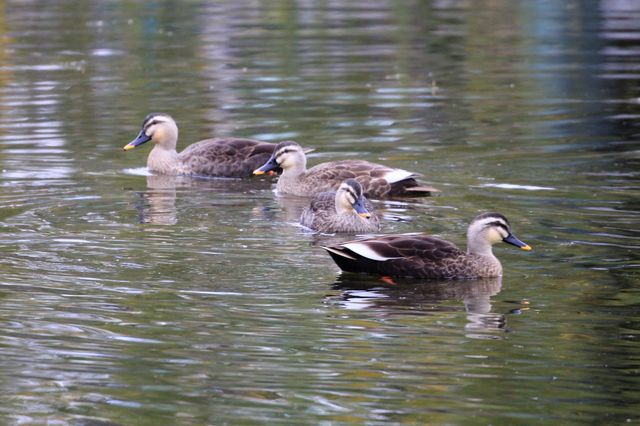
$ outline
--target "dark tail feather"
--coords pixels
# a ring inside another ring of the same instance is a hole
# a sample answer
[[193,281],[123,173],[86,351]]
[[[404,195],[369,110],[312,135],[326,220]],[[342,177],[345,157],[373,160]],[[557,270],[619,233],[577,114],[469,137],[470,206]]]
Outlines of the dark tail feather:
[[330,255],[340,269],[347,272],[362,273],[379,273],[378,271],[377,262],[362,257],[338,245],[334,246],[323,247]]

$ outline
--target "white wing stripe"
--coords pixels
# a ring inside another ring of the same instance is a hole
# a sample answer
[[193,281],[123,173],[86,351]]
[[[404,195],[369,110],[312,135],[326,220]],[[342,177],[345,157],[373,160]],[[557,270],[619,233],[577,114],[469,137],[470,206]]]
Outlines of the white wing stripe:
[[396,259],[399,257],[388,257],[382,256],[376,252],[370,247],[368,245],[363,243],[354,242],[352,243],[347,243],[343,244],[343,246],[355,253],[363,257],[367,258],[371,260],[380,261],[384,261],[392,259]]
[[325,246],[324,245],[323,249],[327,250],[327,251],[335,254],[352,260],[356,260],[356,258],[343,251],[337,250],[331,247]]
[[384,174],[384,178],[387,182],[392,183],[399,182],[403,180],[407,179],[411,177],[415,177],[416,175],[415,173],[400,169],[394,169]]

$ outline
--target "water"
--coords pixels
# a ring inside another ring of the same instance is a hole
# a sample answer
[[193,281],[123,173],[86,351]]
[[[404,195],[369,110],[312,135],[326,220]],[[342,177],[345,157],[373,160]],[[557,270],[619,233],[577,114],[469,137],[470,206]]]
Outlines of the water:
[[[639,416],[639,225],[640,9],[633,1],[585,2],[365,2],[231,2],[219,4],[162,2],[9,2],[0,8],[0,227],[1,231],[0,412],[4,424],[126,424],[347,423],[518,424],[544,421],[565,424],[638,422]],[[318,246],[328,241],[295,225],[304,201],[273,196],[271,180],[203,180],[149,176],[144,167],[148,147],[125,153],[120,148],[136,136],[144,115],[155,110],[172,114],[180,127],[180,146],[217,134],[273,140],[294,139],[317,150],[308,156],[311,164],[336,158],[363,158],[421,172],[443,195],[430,199],[375,203],[385,217],[384,233],[426,231],[463,245],[467,222],[481,211],[500,211],[510,219],[516,234],[535,249],[527,253],[505,245],[494,248],[506,268],[503,279],[388,285],[376,277],[344,276]]]

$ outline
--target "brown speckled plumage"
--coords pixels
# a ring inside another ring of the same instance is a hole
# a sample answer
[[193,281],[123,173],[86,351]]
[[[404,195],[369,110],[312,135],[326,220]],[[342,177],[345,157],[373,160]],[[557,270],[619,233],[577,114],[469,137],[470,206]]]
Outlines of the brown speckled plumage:
[[153,113],[146,116],[141,130],[137,138],[124,147],[126,151],[150,141],[154,142],[154,146],[147,159],[147,166],[149,170],[160,174],[175,175],[188,175],[222,177],[251,177],[253,170],[269,159],[273,152],[275,144],[248,139],[236,138],[218,138],[199,141],[189,146],[178,154],[176,148],[178,137],[178,128],[172,117],[163,113]]
[[[342,184],[338,191],[329,191],[319,194],[310,202],[310,206],[303,211],[300,220],[301,224],[311,229],[325,233],[370,233],[375,232],[379,229],[380,223],[372,205],[362,194],[362,189],[356,180],[350,179]],[[370,216],[366,217],[360,216],[353,206],[355,201],[359,201]],[[350,199],[347,190],[351,191],[352,196]]]
[[299,193],[295,195],[306,195],[318,191],[320,187],[325,190],[332,189],[340,182],[350,178],[356,179],[362,186],[366,197],[379,198],[383,199],[398,196],[427,196],[436,190],[431,188],[424,191],[418,190],[419,185],[415,178],[411,177],[395,183],[390,183],[384,179],[384,174],[392,170],[391,168],[378,164],[362,160],[341,160],[318,164],[308,170],[304,177],[300,178],[297,189],[285,187],[285,191]]
[[495,212],[477,216],[469,227],[468,238],[468,251],[464,252],[450,242],[431,236],[415,234],[392,235],[361,239],[323,247],[342,270],[352,272],[362,272],[393,276],[433,279],[477,278],[501,276],[502,267],[499,261],[492,253],[491,245],[499,241],[504,241],[529,251],[530,247],[520,241],[511,233],[509,225],[505,217]]
[[206,176],[231,177],[249,177],[255,169],[269,159],[272,154],[275,144],[248,139],[234,138],[220,138],[218,139],[208,139],[194,143],[178,154],[178,158],[187,174]]
[[429,186],[422,185],[415,180],[419,174],[400,169],[395,169],[382,165],[362,160],[344,160],[321,163],[307,170],[306,165],[306,157],[300,146],[294,142],[287,141],[278,144],[269,162],[258,170],[266,171],[279,165],[284,170],[277,183],[276,188],[279,193],[301,196],[314,196],[322,192],[334,190],[344,181],[351,178],[355,179],[362,185],[365,197],[382,199],[401,196],[418,197],[431,195],[439,190]]

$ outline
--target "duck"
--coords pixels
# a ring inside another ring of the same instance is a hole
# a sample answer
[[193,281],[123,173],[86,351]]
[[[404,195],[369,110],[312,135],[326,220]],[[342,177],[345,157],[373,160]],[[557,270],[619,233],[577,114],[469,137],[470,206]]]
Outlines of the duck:
[[499,213],[491,212],[481,214],[472,221],[467,230],[467,252],[463,251],[454,244],[436,237],[422,234],[401,234],[377,236],[330,245],[322,247],[343,271],[371,273],[389,277],[399,277],[429,279],[470,279],[498,277],[502,275],[502,265],[492,252],[492,246],[499,242],[504,242],[528,251],[532,248],[517,238],[512,232],[509,222],[505,216]]
[[240,178],[252,176],[253,170],[269,159],[273,152],[276,144],[249,139],[237,138],[216,138],[203,140],[192,144],[179,153],[175,150],[178,139],[178,128],[176,122],[170,115],[163,113],[150,113],[144,119],[141,130],[136,138],[123,147],[124,151],[131,150],[150,141],[155,144],[147,159],[147,166],[149,170],[158,174]]
[[303,226],[322,233],[369,233],[376,232],[380,225],[378,217],[373,212],[373,205],[362,195],[362,187],[356,179],[348,179],[340,185],[336,191],[328,191],[319,194],[311,200],[310,206],[304,209],[300,218],[300,222]]
[[420,185],[416,180],[419,174],[402,169],[392,168],[382,165],[362,160],[351,159],[321,163],[307,170],[305,152],[300,145],[292,141],[286,141],[277,144],[271,156],[265,164],[255,170],[253,174],[260,175],[280,168],[283,170],[277,181],[276,190],[279,194],[287,194],[299,196],[313,197],[322,192],[336,190],[346,180],[352,178],[356,180],[361,184],[365,197],[381,199],[403,196],[414,197],[429,196],[438,191],[435,187]]

